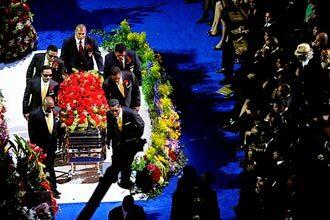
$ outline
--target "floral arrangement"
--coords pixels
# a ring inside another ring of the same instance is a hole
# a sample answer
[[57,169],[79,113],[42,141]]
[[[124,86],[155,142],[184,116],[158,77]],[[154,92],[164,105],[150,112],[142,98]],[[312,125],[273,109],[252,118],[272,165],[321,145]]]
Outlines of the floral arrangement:
[[33,16],[28,5],[27,0],[5,0],[0,3],[1,24],[0,22],[0,61],[12,61],[24,56],[28,53],[32,51],[36,46],[37,34],[33,26],[32,27]]
[[132,32],[128,22],[125,20],[121,22],[119,29],[113,31],[114,35],[111,35],[99,30],[92,32],[104,38],[102,46],[109,50],[113,50],[117,43],[124,43],[126,47],[137,52],[142,64],[142,80],[143,78],[142,89],[147,103],[148,103],[152,124],[151,144],[146,151],[143,156],[135,158],[131,168],[137,173],[136,179],[136,183],[148,197],[154,197],[158,195],[162,192],[162,188],[168,183],[168,179],[182,168],[186,162],[186,158],[180,147],[179,139],[181,134],[180,129],[180,123],[179,116],[170,97],[174,90],[165,76],[165,71],[161,64],[161,56],[152,50],[146,40],[146,32],[138,33]]
[[0,147],[1,147],[5,146],[8,140],[9,136],[7,124],[5,118],[6,107],[5,104],[5,100],[2,94],[1,89],[0,92]]
[[16,175],[20,176],[20,182],[16,184],[18,184],[23,192],[36,193],[44,191],[50,192],[51,198],[51,203],[52,213],[56,213],[58,209],[58,206],[53,193],[51,189],[50,184],[46,177],[44,170],[45,166],[42,162],[44,161],[47,156],[41,148],[31,143],[14,134],[16,146],[12,141],[9,149],[10,149],[16,159],[16,167],[15,171]]
[[97,128],[103,130],[106,128],[106,113],[108,110],[108,106],[102,86],[102,78],[98,75],[91,71],[87,72],[77,72],[66,78],[60,86],[58,98],[58,104],[61,109],[61,114],[62,126],[66,128],[70,134],[76,130],[85,130],[89,128]]
[[[15,144],[9,140],[8,130],[4,116],[5,110],[5,102],[0,89],[0,162],[0,190],[1,194],[0,209],[0,215],[5,219],[52,219],[58,209],[56,201],[51,191],[49,183],[43,170],[44,166],[41,162],[48,156],[43,153],[41,148],[26,141],[22,138],[15,135]],[[50,193],[50,199],[49,204],[37,205],[37,207],[29,209],[26,206],[25,198],[28,193],[32,193],[45,192],[45,191]]]

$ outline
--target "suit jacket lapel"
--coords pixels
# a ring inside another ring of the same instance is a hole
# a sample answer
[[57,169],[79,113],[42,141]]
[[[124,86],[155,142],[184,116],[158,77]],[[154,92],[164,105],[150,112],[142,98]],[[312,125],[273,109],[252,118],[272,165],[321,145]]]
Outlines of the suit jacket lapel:
[[122,73],[123,83],[124,88],[125,98],[129,95],[129,87],[128,89],[124,82],[127,81],[129,82],[129,79],[128,79],[126,74],[124,73]]
[[40,111],[40,119],[42,122],[42,126],[44,126],[40,129],[45,130],[49,131],[48,130],[48,128],[47,123],[45,118],[45,114],[42,109],[42,107],[39,107]]
[[46,56],[46,52],[39,61],[40,62],[39,65],[41,67],[43,67],[45,62]]
[[34,97],[36,98],[40,98],[41,100],[41,78],[37,78],[36,82],[35,80],[36,84],[36,93],[38,97]]
[[76,54],[79,54],[79,51],[77,47],[75,36],[73,36],[72,41],[72,46],[75,48],[72,48]]

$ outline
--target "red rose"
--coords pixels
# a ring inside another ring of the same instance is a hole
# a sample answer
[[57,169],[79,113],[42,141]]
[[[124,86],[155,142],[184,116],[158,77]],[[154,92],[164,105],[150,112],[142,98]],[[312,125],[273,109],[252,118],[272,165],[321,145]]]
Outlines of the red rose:
[[127,56],[126,59],[126,64],[130,64],[132,62],[132,58],[129,56]]
[[55,61],[53,61],[52,66],[52,68],[57,69],[58,69],[59,65],[59,63]]
[[42,162],[43,161],[47,158],[47,154],[45,152],[43,155],[42,153],[39,157],[39,160]]
[[85,45],[85,50],[88,52],[92,52],[93,50],[93,49],[92,45],[88,44]]
[[147,166],[147,170],[149,170],[149,172],[150,172],[153,183],[158,183],[159,180],[161,176],[161,172],[159,168],[156,165],[152,164],[148,164]]
[[169,152],[169,156],[171,160],[176,161],[177,160],[177,156],[175,152],[175,151],[170,150]]
[[130,87],[130,81],[126,79],[122,81],[124,82],[122,83],[126,86],[124,87],[128,87],[126,88]]

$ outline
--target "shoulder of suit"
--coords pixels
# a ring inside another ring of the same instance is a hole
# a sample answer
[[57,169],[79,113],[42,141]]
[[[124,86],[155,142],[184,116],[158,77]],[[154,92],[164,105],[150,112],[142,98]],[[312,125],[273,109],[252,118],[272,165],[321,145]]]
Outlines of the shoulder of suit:
[[86,42],[95,42],[95,39],[87,35],[86,34],[86,39],[85,37]]
[[74,35],[70,37],[65,39],[64,41],[65,45],[66,43],[70,43],[74,42],[75,44],[75,36]]
[[123,114],[131,115],[136,113],[134,110],[128,107],[124,106],[122,106]]
[[30,81],[31,84],[35,84],[36,83],[41,82],[41,78],[39,77],[35,78],[32,78]]
[[37,58],[42,58],[47,54],[43,52],[44,53],[36,53],[34,56]]
[[114,56],[114,52],[112,51],[111,51],[104,57],[106,58],[110,58]]
[[59,57],[58,57],[54,59],[56,60],[55,61],[61,64],[65,62]]
[[131,78],[132,77],[132,73],[130,71],[122,70],[121,70],[123,78]]
[[135,56],[136,54],[136,52],[131,50],[127,50],[127,55]]
[[57,86],[58,84],[59,83],[54,80],[52,78],[50,81],[50,85]]

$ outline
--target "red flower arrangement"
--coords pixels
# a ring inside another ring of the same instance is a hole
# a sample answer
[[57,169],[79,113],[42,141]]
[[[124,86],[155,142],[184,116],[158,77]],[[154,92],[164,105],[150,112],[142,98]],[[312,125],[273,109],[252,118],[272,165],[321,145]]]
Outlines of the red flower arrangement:
[[157,181],[159,181],[162,174],[161,175],[161,171],[156,165],[152,164],[148,164],[147,167],[147,169],[150,173],[152,180],[152,182],[155,184],[159,182]]
[[102,130],[106,128],[106,113],[109,109],[102,86],[102,78],[99,76],[90,72],[80,72],[72,74],[67,78],[63,82],[60,87],[58,98],[58,104],[61,109],[62,126],[68,128],[68,132],[72,132],[77,129],[84,130],[88,128],[98,128]]
[[0,9],[0,13],[2,16],[2,21],[4,25],[2,25],[0,35],[0,39],[2,39],[0,42],[0,62],[6,61],[6,62],[18,59],[23,56],[32,51],[35,47],[35,43],[37,38],[37,34],[32,24],[33,16],[28,5],[27,0],[8,0]]

